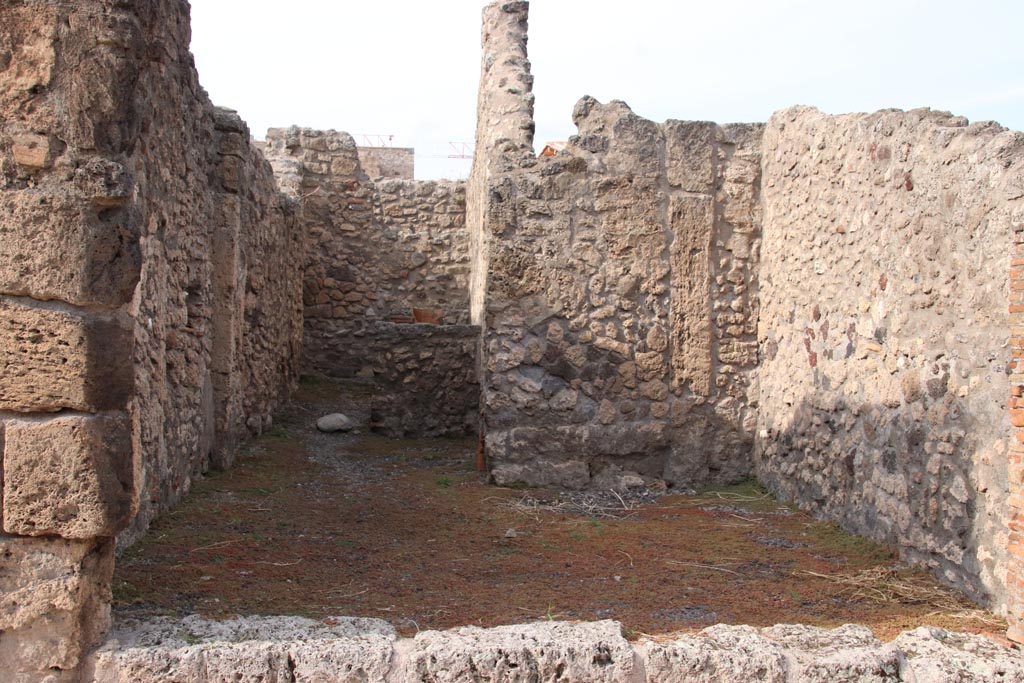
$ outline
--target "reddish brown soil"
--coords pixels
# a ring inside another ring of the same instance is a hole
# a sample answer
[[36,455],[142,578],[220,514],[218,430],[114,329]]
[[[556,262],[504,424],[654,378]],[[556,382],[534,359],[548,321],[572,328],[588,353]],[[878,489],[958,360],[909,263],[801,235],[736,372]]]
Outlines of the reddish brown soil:
[[699,628],[718,622],[763,625],[798,622],[829,627],[851,622],[868,625],[882,638],[925,623],[959,630],[998,633],[1003,625],[937,585],[924,572],[897,567],[897,586],[913,591],[913,598],[881,600],[892,586],[884,582],[866,582],[856,587],[839,584],[834,578],[895,565],[891,552],[775,502],[753,483],[689,496],[668,495],[615,512],[616,518],[532,507],[533,500],[558,500],[555,493],[489,487],[474,470],[475,441],[394,440],[372,435],[323,435],[312,426],[317,415],[353,405],[338,397],[335,384],[307,381],[278,428],[254,441],[232,471],[212,473],[197,483],[186,500],[155,523],[145,538],[120,557],[115,578],[115,608],[133,616],[198,613],[213,617],[243,614],[347,615],[386,618],[402,632],[473,624],[486,626],[540,619],[618,619],[628,635]]

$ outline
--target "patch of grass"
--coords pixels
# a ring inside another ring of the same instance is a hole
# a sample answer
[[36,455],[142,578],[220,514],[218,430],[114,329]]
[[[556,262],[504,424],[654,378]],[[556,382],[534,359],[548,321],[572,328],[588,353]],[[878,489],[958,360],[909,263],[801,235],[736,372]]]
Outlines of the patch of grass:
[[767,488],[755,477],[748,477],[748,478],[726,486],[710,487],[699,492],[698,495],[706,495],[718,493],[728,496],[759,498],[771,495]]
[[285,426],[280,424],[274,424],[271,428],[264,432],[258,437],[260,440],[271,441],[288,441],[297,439],[297,435]]
[[133,584],[125,580],[114,580],[111,586],[114,601],[123,604],[139,604],[143,602],[141,590]]
[[444,476],[440,476],[435,481],[436,485],[442,488],[447,488],[452,487],[453,481],[450,477]]
[[892,549],[867,538],[853,535],[843,529],[839,524],[832,522],[821,522],[808,526],[806,536],[819,553],[827,555],[840,555],[854,559],[865,566],[869,565],[889,563],[895,560],[895,555]]

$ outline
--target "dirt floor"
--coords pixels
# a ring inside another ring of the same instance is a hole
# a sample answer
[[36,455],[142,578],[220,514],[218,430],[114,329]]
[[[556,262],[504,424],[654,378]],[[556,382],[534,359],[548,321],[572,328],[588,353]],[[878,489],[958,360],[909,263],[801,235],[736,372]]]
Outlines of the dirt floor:
[[569,493],[490,487],[475,470],[476,440],[393,440],[370,434],[321,434],[314,427],[317,416],[342,409],[359,414],[358,391],[339,398],[339,386],[320,379],[304,381],[294,402],[273,430],[250,443],[231,472],[213,472],[195,484],[187,500],[155,522],[146,537],[119,557],[114,584],[117,615],[198,614],[217,618],[245,614],[291,614],[326,619],[334,615],[378,617],[389,621],[402,633],[472,624],[485,626],[539,620],[619,619],[627,636],[697,629],[719,622],[761,626],[787,622],[831,626],[852,622],[868,625],[881,639],[923,624],[1000,636],[1005,624],[934,582],[927,573],[899,565],[889,549],[855,537],[774,500],[754,482],[692,495]]

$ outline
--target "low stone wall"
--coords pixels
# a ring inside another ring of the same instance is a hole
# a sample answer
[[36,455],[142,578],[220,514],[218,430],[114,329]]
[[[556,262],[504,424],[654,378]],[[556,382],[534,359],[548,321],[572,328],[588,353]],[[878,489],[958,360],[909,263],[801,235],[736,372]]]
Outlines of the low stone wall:
[[296,618],[249,618],[214,623],[191,617],[125,625],[90,659],[86,683],[210,683],[223,680],[274,680],[298,683],[353,683],[357,681],[453,683],[470,680],[482,683],[556,681],[571,683],[673,683],[677,681],[803,683],[879,682],[986,683],[993,681],[1024,681],[1024,660],[1018,652],[1003,648],[980,636],[923,628],[904,633],[888,644],[876,640],[868,629],[850,625],[830,630],[792,624],[760,629],[743,626],[715,626],[694,634],[627,642],[619,622],[538,623],[483,629],[474,627],[418,633],[414,638],[398,638],[388,623],[371,619],[328,618],[320,622]]
[[764,230],[759,335],[761,348],[758,474],[777,494],[841,522],[849,530],[898,546],[905,558],[932,566],[941,578],[998,609],[1005,609],[1007,556],[1006,504],[1012,490],[1008,476],[1007,365],[1011,362],[1006,307],[1013,219],[1019,222],[1024,208],[1024,136],[987,123],[968,126],[965,120],[929,109],[831,117],[805,107],[775,113],[764,139]]
[[336,327],[332,321],[310,320],[305,327],[305,368],[309,372],[336,378],[361,378],[375,387],[369,408],[371,430],[387,435],[423,437],[468,435],[477,433],[479,414],[479,394],[475,368],[479,328],[467,325],[400,324],[378,321],[359,327]]

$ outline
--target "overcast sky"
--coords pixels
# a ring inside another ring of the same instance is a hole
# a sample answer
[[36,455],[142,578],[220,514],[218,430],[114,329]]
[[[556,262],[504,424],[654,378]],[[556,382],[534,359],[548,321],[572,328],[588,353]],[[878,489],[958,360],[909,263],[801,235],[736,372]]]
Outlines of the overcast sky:
[[[537,144],[572,136],[571,109],[580,96],[625,100],[638,114],[651,119],[707,119],[722,122],[766,120],[774,110],[795,104],[814,105],[829,113],[927,106],[1024,131],[1024,3],[1020,0],[707,0],[703,2],[639,0],[535,0],[531,5],[529,52],[535,78]],[[466,177],[470,161],[448,158],[451,142],[473,142],[483,0],[379,0],[373,1],[249,0],[243,4],[221,0],[192,0],[193,49],[201,81],[215,103],[238,110],[258,139],[269,127],[297,125],[393,137],[393,145],[415,147],[417,178]]]

